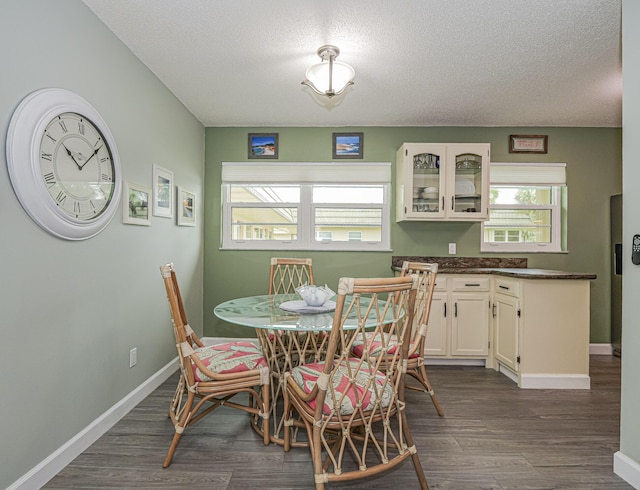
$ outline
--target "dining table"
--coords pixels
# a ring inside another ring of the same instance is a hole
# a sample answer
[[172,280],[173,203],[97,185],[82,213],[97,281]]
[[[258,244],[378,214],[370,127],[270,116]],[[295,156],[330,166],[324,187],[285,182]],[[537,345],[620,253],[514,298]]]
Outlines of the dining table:
[[[284,445],[284,427],[283,400],[285,385],[285,373],[294,367],[312,362],[320,362],[324,360],[329,334],[332,328],[336,302],[329,300],[319,307],[309,306],[295,293],[291,294],[259,295],[227,300],[214,308],[214,315],[226,322],[253,329],[257,337],[268,364],[272,378],[271,387],[270,438],[275,444]],[[346,312],[345,329],[355,329],[359,320],[357,314]],[[308,441],[298,440],[298,431],[294,430],[292,447],[308,447]],[[262,430],[257,424],[257,419],[253,424],[255,429],[262,434]],[[391,322],[392,312],[388,311],[388,315]],[[370,326],[375,327],[375,320]],[[362,298],[363,303],[369,299]]]

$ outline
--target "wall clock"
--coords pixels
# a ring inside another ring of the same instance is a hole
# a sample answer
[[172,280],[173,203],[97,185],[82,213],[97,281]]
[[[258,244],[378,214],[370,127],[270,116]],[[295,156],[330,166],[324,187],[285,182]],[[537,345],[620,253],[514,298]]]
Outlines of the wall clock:
[[47,88],[32,93],[22,100],[12,116],[7,133],[6,155],[9,174],[15,192],[23,208],[38,225],[55,236],[70,240],[81,240],[93,237],[105,228],[113,217],[118,207],[121,190],[121,169],[117,149],[111,132],[99,113],[83,98],[67,90],[55,88]]

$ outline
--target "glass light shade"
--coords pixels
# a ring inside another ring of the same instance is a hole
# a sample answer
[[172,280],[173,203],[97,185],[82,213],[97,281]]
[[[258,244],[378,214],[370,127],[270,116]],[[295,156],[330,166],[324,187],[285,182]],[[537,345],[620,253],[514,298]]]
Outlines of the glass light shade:
[[321,95],[333,96],[342,93],[348,85],[353,84],[353,79],[355,75],[355,71],[350,65],[337,61],[333,61],[333,80],[330,84],[330,61],[324,61],[308,68],[305,75],[305,80],[303,83],[309,86]]

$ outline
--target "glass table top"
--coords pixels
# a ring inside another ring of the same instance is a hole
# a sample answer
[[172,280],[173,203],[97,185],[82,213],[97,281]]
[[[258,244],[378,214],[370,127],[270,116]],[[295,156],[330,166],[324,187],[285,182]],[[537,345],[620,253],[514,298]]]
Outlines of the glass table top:
[[[289,301],[301,299],[297,294],[281,294],[277,295],[260,295],[235,299],[224,302],[214,308],[214,314],[219,318],[230,323],[256,328],[302,331],[316,331],[331,330],[334,312],[316,313],[297,313],[281,309],[280,304]],[[356,316],[346,319],[345,328],[354,328],[358,325]],[[393,316],[390,310],[387,314],[390,322]],[[375,318],[371,318],[371,327],[375,326]],[[362,298],[363,304],[369,298]]]

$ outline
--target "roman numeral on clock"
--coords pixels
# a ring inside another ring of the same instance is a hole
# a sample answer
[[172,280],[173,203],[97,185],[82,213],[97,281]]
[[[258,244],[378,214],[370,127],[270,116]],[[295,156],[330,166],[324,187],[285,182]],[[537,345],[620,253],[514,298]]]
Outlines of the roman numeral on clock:
[[55,176],[53,172],[49,172],[51,173],[48,173],[43,176],[44,178],[45,184],[50,187],[51,187],[56,184],[56,180]]

